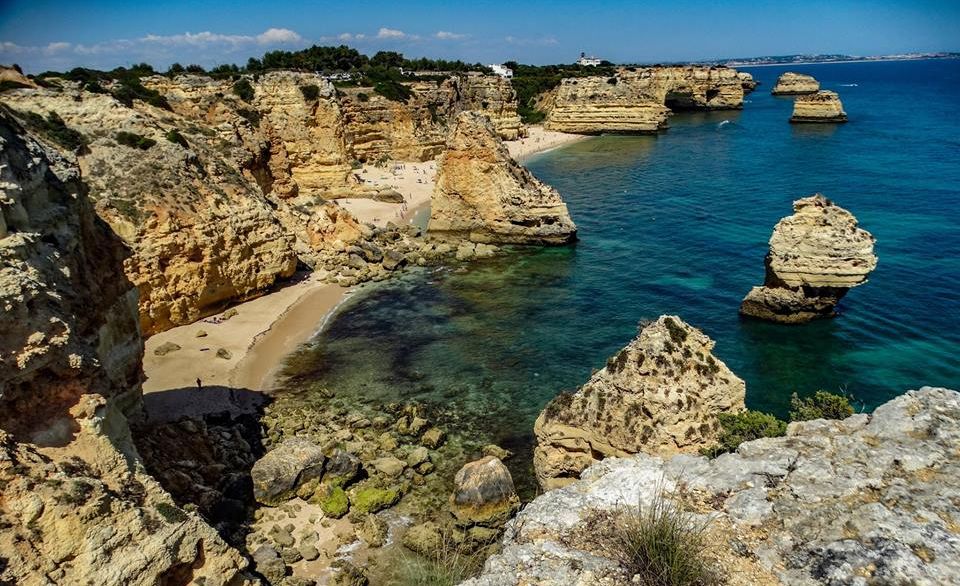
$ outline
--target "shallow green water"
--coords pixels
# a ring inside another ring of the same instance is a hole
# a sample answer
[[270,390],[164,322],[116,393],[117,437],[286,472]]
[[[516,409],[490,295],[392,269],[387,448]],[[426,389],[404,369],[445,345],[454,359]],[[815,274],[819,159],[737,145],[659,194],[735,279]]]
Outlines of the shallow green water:
[[[797,66],[840,93],[851,121],[843,126],[808,127],[788,125],[792,101],[767,94],[782,67],[751,70],[763,83],[740,112],[677,115],[667,133],[654,137],[602,137],[578,143],[527,162],[535,174],[561,191],[580,230],[580,242],[574,247],[528,250],[456,271],[451,269],[416,270],[356,297],[307,350],[310,375],[346,397],[367,401],[421,400],[444,405],[460,431],[518,450],[522,455],[511,464],[515,473],[525,471],[533,420],[546,402],[560,391],[575,388],[635,335],[637,321],[673,312],[715,339],[715,353],[747,382],[747,404],[784,415],[791,392],[809,393],[819,388],[851,392],[867,410],[906,390],[924,385],[960,386],[960,121],[960,61]],[[791,213],[791,200],[819,191],[851,210],[876,237],[880,265],[867,284],[852,291],[842,302],[840,318],[801,326],[778,326],[739,318],[737,305],[751,286],[762,282],[766,242],[777,219]]]

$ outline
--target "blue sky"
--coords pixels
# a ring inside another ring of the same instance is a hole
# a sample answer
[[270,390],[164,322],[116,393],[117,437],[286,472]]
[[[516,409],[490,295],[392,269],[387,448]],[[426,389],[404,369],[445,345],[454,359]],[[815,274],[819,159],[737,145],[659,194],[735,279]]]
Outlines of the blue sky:
[[219,0],[204,2],[176,0],[139,1],[135,0],[0,0],[0,63],[18,63],[29,72],[84,66],[105,68],[145,61],[164,68],[174,61],[210,66],[222,63],[240,63],[274,48],[295,49],[315,44],[348,44],[370,55],[379,50],[397,50],[410,57],[442,57],[484,62],[512,60],[541,64],[573,61],[581,50],[617,62],[655,62],[798,53],[882,54],[915,51],[960,50],[960,0],[936,1],[908,0],[709,1],[705,0],[577,2],[566,0],[514,2],[478,0],[472,2],[339,0],[334,2]]

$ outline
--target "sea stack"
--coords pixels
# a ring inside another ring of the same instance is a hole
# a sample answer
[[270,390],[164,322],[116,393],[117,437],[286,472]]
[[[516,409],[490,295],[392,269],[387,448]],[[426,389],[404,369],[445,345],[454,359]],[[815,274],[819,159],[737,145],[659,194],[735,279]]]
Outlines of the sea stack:
[[813,77],[808,75],[790,72],[786,72],[779,77],[777,82],[772,91],[772,95],[788,96],[789,95],[803,95],[816,93],[820,88],[819,82]]
[[741,314],[780,323],[803,323],[819,318],[834,316],[836,305],[849,289],[865,283],[869,274],[878,265],[874,250],[875,238],[867,231],[859,227],[857,219],[848,211],[838,206],[820,194],[794,201],[794,214],[784,218],[777,224],[769,241],[770,247],[766,259],[766,278],[763,286],[754,288],[747,294],[740,307]]
[[606,457],[645,453],[664,456],[679,453],[694,453],[715,440],[719,427],[717,414],[744,410],[745,383],[711,353],[715,343],[707,336],[675,316],[661,316],[658,320],[644,327],[635,339],[613,357],[575,393],[559,395],[549,403],[537,419],[534,429],[537,443],[534,454],[534,465],[538,481],[545,490],[561,487],[576,480],[585,468]]
[[840,123],[848,121],[837,92],[821,90],[813,94],[798,96],[794,102],[794,108],[790,123]]
[[478,243],[560,245],[576,240],[576,229],[565,204],[556,190],[541,182],[511,157],[489,118],[477,112],[465,111],[458,115],[449,136],[446,149],[439,159],[436,184],[431,201],[431,214],[427,230],[431,233],[459,237]]

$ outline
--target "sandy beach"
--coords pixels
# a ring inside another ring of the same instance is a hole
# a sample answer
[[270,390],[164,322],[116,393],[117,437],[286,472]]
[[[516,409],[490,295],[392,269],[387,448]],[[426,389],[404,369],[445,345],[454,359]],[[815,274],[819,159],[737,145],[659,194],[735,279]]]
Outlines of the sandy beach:
[[[236,306],[217,315],[152,336],[145,343],[144,371],[147,377],[144,387],[148,415],[155,420],[167,420],[185,416],[245,407],[237,397],[270,390],[277,371],[285,357],[318,332],[326,320],[350,293],[348,289],[322,282],[317,275],[310,275],[268,294]],[[404,203],[390,203],[358,198],[336,200],[361,221],[380,226],[411,221],[417,211],[428,206],[435,182],[436,161],[424,162],[391,162],[386,167],[364,166],[358,173],[366,184],[379,187],[389,186],[403,195]],[[526,138],[506,143],[512,156],[519,160],[580,140],[585,137],[548,131],[532,125]],[[160,356],[154,352],[168,342],[181,347]],[[197,388],[197,378],[203,387]]]

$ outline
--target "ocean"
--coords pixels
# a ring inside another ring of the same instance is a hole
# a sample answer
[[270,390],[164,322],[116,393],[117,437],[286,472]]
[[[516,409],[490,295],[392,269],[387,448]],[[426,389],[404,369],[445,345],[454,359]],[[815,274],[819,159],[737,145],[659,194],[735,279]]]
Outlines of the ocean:
[[[926,385],[960,388],[960,59],[746,68],[761,84],[741,111],[675,114],[668,131],[657,136],[592,138],[537,157],[526,166],[562,194],[580,231],[576,246],[519,250],[497,259],[459,266],[414,270],[358,293],[300,354],[300,373],[356,402],[424,401],[441,407],[449,426],[478,444],[492,441],[519,453],[509,464],[520,485],[528,487],[533,422],[541,409],[556,393],[576,388],[636,335],[638,322],[674,313],[715,340],[714,353],[747,383],[747,406],[786,416],[791,393],[806,395],[820,389],[851,394],[858,409],[868,411],[904,391]],[[839,317],[798,326],[768,324],[739,317],[738,304],[751,287],[762,283],[767,242],[777,220],[792,213],[791,201],[818,192],[851,211],[877,239],[878,267],[866,284],[854,289],[841,301]],[[842,125],[789,125],[793,100],[768,94],[779,74],[787,70],[811,74],[840,95],[850,122]]]

